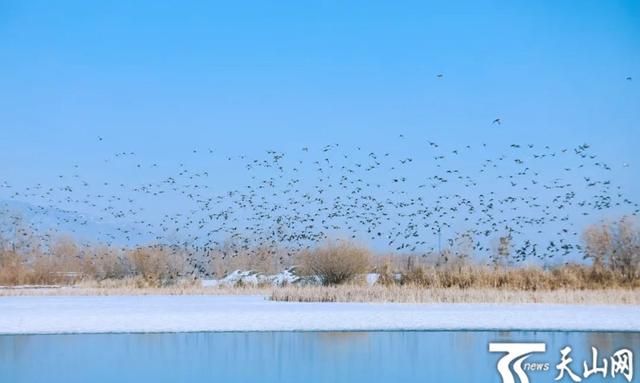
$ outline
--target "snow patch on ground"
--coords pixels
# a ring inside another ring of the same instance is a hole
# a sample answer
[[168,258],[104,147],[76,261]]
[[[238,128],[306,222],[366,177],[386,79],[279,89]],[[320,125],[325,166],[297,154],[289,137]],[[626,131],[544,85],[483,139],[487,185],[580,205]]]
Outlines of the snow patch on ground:
[[309,277],[300,277],[296,275],[293,268],[290,268],[273,275],[268,275],[252,271],[240,270],[236,270],[221,279],[209,279],[201,280],[202,287],[236,286],[240,284],[257,286],[258,285],[266,285],[281,286],[289,284],[319,284],[320,282],[317,278]]
[[378,282],[379,278],[379,274],[377,273],[368,273],[366,276],[366,281],[369,286],[373,286],[374,285]]
[[587,330],[610,331],[640,331],[640,308],[632,305],[562,305],[528,304],[517,305],[503,304],[428,304],[366,303],[290,303],[269,301],[260,296],[78,296],[71,297],[50,296],[13,296],[0,298],[0,334],[111,333],[140,332],[245,331],[301,331],[324,330],[329,331],[352,330]]

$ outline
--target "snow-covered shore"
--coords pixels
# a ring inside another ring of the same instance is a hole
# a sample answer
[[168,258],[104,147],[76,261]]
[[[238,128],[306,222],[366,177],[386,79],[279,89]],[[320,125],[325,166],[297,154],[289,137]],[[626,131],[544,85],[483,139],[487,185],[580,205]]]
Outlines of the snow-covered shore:
[[32,334],[217,331],[387,330],[588,330],[611,331],[640,331],[640,307],[631,305],[607,306],[600,305],[484,304],[391,304],[369,303],[293,303],[273,302],[259,296],[16,296],[0,298],[0,334]]

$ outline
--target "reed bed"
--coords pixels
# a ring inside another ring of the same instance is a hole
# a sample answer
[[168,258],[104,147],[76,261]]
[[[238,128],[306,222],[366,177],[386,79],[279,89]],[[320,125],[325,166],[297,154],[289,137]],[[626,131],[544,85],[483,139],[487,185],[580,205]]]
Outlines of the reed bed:
[[427,288],[411,285],[372,286],[349,284],[333,286],[297,286],[293,285],[277,287],[255,286],[233,287],[203,287],[196,284],[183,284],[166,287],[139,287],[134,283],[125,284],[114,283],[105,285],[85,284],[44,288],[0,288],[0,296],[108,296],[131,295],[259,295],[274,301],[285,302],[340,302],[417,303],[500,303],[523,304],[535,303],[558,304],[623,304],[636,305],[640,304],[640,289],[615,289],[581,290],[569,289],[529,291],[490,288],[472,289],[448,288]]
[[[583,262],[545,265],[515,263],[508,251],[492,261],[482,263],[469,253],[445,251],[427,256],[408,254],[375,255],[369,248],[347,241],[330,242],[293,254],[288,264],[282,263],[283,253],[277,249],[264,248],[254,249],[228,257],[216,251],[195,252],[169,245],[155,245],[127,248],[116,248],[100,246],[81,247],[70,238],[59,238],[48,244],[35,241],[0,240],[0,295],[181,295],[192,294],[215,295],[263,295],[277,301],[318,302],[396,302],[429,303],[478,302],[547,303],[607,303],[640,304],[640,228],[630,220],[622,219],[616,222],[593,225],[584,230]],[[267,273],[277,272],[292,266],[305,283],[285,286],[253,285],[239,280],[235,286],[203,287],[200,279],[221,278],[236,269]],[[370,286],[365,280],[365,276],[372,273],[377,276],[377,282]]]
[[577,290],[568,289],[539,291],[528,291],[490,288],[474,289],[446,288],[423,288],[416,286],[376,286],[340,285],[338,286],[313,286],[297,287],[293,286],[273,289],[269,298],[275,301],[294,302],[378,302],[401,303],[511,303],[515,304],[534,303],[563,304],[640,304],[640,290],[636,289]]

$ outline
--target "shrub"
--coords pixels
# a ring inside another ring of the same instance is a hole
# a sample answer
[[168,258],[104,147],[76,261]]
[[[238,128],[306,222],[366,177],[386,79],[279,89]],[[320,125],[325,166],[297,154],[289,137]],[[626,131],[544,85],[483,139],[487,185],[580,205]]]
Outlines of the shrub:
[[343,283],[352,280],[355,276],[366,273],[370,266],[370,253],[367,249],[360,247],[348,242],[341,242],[337,243],[331,243],[313,250],[304,252],[301,256],[301,260],[303,272],[317,276],[321,281],[323,285],[334,285]]
[[24,265],[22,260],[14,251],[0,251],[0,285],[15,285],[24,283],[28,271]]
[[175,281],[183,269],[184,263],[180,254],[161,247],[146,247],[136,249],[129,253],[129,258],[135,272],[142,277],[147,285],[154,286],[163,286]]
[[640,230],[635,223],[630,217],[624,217],[616,222],[610,223],[602,223],[598,225],[593,225],[587,228],[583,234],[585,257],[592,260],[594,268],[600,273],[603,267],[621,276],[628,281],[632,281],[638,277],[640,273]]
[[390,286],[396,284],[396,278],[390,262],[386,261],[377,268],[378,276],[377,283],[384,286]]
[[414,267],[402,275],[402,284],[414,285],[422,287],[432,287],[435,283],[435,276],[429,271],[423,266]]

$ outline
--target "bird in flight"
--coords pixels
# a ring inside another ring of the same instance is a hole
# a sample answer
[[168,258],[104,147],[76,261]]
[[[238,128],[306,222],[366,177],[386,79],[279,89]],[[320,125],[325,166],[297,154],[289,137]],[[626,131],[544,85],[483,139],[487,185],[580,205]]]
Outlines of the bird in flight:
[[501,125],[501,119],[499,118],[497,118],[493,120],[492,124],[496,124]]
[[626,79],[628,81],[632,81],[632,77],[631,76],[627,76]]
[[444,75],[441,73],[440,73],[435,76],[438,78],[443,78]]

